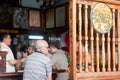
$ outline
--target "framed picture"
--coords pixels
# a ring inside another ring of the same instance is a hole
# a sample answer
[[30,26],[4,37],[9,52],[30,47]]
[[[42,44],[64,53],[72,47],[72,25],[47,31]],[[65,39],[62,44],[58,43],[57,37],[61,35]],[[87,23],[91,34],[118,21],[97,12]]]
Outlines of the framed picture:
[[66,26],[65,25],[65,6],[60,7],[56,8],[56,27]]
[[15,9],[13,17],[13,24],[14,28],[19,28],[26,29],[26,9],[24,8],[15,8],[14,11]]
[[54,9],[50,9],[46,11],[46,29],[53,28],[54,28]]
[[2,4],[0,6],[0,28],[5,28],[6,25],[6,28],[10,28],[11,26],[11,29],[13,25],[14,27],[13,22],[13,18],[15,9],[11,6],[10,5],[6,5],[6,6]]
[[32,27],[40,27],[40,11],[36,10],[29,10],[29,26]]

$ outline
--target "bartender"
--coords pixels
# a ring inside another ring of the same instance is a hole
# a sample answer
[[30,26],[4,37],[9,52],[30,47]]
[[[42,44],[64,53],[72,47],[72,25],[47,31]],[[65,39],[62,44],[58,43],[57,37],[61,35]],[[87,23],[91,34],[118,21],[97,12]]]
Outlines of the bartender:
[[12,41],[11,37],[9,33],[0,33],[0,42],[1,40],[0,47],[1,52],[2,51],[6,51],[7,52],[6,59],[6,72],[15,72],[15,65],[19,63],[21,63],[25,61],[25,58],[24,58],[17,60],[15,59],[12,51],[9,46],[11,45],[11,41]]

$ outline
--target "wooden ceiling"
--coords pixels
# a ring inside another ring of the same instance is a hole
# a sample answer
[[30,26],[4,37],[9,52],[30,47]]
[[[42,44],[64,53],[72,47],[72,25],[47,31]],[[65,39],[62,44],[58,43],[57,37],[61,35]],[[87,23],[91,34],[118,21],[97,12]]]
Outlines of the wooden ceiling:
[[2,5],[5,4],[18,5],[19,5],[19,0],[0,0],[0,4]]
[[[38,8],[39,8],[39,9],[44,7],[47,8],[53,7],[65,4],[70,1],[68,0],[0,0],[0,5],[7,4],[14,6],[20,6],[25,7]],[[35,6],[30,6],[33,5]],[[36,7],[36,6],[37,6],[38,7]]]

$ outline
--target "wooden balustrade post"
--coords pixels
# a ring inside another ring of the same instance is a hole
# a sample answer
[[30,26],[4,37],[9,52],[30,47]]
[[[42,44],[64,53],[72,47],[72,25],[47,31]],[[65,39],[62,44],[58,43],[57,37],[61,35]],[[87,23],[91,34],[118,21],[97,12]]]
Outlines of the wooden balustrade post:
[[[90,23],[90,36],[91,34],[90,38],[91,44],[90,50],[91,56],[92,61],[91,59],[92,63],[91,64],[92,66],[92,72],[94,72],[94,42],[93,44],[94,38],[93,33],[94,33],[93,29],[92,25],[93,26],[91,22]],[[90,11],[91,9],[92,5],[91,7],[90,5]]]
[[106,59],[105,58],[105,42],[104,44],[105,40],[104,34],[102,34],[102,71],[105,72],[105,63]]
[[118,43],[118,71],[120,71],[120,10],[118,10],[117,21],[118,26],[117,24],[117,28],[118,32],[117,30],[118,33],[118,41],[117,39]]
[[88,72],[88,53],[87,48],[89,47],[86,47],[88,45],[88,5],[85,5],[85,24],[84,22],[85,26],[85,45],[86,49],[85,47],[85,59],[86,57],[85,61],[86,59],[85,66],[85,71]]
[[113,71],[116,71],[116,60],[115,55],[116,57],[115,52],[115,9],[112,9],[113,13],[113,26],[112,33],[113,31],[112,36],[112,54],[113,66]]
[[110,49],[111,51],[110,46],[110,32],[108,32],[107,37],[108,35],[107,40],[107,51],[108,61],[108,65],[107,70],[110,71],[111,71],[111,54],[109,53],[111,53]]
[[80,3],[78,6],[78,33],[79,37],[78,35],[79,45],[79,58],[80,56],[79,61],[79,68],[80,66],[79,72],[83,72],[82,65],[82,57],[83,59],[82,55],[83,57],[82,52],[82,13],[81,15],[82,11],[81,12],[82,5]]
[[98,69],[96,69],[98,73],[100,70],[100,61],[99,58],[100,60],[99,56],[100,58],[99,53],[99,35],[100,34],[96,33],[96,68]]

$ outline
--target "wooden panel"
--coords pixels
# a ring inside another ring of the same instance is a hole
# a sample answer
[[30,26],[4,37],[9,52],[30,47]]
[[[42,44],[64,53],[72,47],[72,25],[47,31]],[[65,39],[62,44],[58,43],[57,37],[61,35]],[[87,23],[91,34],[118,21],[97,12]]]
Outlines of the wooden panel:
[[22,76],[24,76],[22,74],[24,73],[20,72],[18,73],[16,72],[12,73],[0,73],[0,80],[22,80]]
[[0,74],[2,72],[6,72],[6,56],[7,52],[0,51],[0,56],[2,59],[0,61]]

